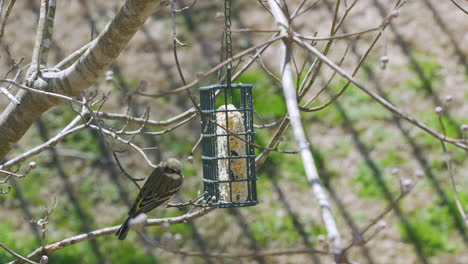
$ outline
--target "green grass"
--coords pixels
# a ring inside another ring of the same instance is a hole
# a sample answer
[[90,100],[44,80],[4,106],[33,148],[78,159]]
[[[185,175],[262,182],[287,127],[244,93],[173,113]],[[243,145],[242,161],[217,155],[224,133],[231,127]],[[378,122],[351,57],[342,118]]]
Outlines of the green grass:
[[[37,242],[32,234],[28,237],[25,237],[20,240],[19,241],[13,232],[8,232],[11,230],[16,230],[17,228],[9,221],[2,221],[0,224],[1,243],[7,246],[14,251],[22,255],[26,255],[33,251],[38,246]],[[0,263],[6,263],[15,259],[9,253],[2,249],[0,251]],[[27,225],[27,224],[24,220],[24,224]]]
[[368,95],[353,85],[351,85],[344,94],[342,99],[343,105],[346,109],[346,113],[351,122],[362,122],[383,121],[391,119],[391,113],[385,108],[375,101]]
[[357,176],[353,180],[352,185],[358,188],[358,192],[360,196],[365,197],[381,197],[381,191],[378,185],[373,176],[373,172],[367,165],[364,161],[363,161],[358,164]]
[[[452,254],[456,253],[458,249],[457,247],[456,240],[453,239],[456,233],[455,228],[452,223],[452,218],[449,214],[449,211],[446,206],[442,206],[438,204],[431,204],[424,208],[419,207],[418,210],[406,215],[416,234],[423,243],[422,244],[424,253],[431,257],[439,253],[443,253],[443,252]],[[408,239],[408,235],[403,227],[399,224],[400,231],[405,239]]]
[[75,133],[74,133],[66,137],[61,143],[65,148],[82,151],[83,152],[96,154],[96,155],[100,153],[99,144],[99,143],[96,137],[92,135],[91,131],[87,130],[86,130]]
[[263,118],[268,121],[272,121],[285,115],[286,113],[286,107],[284,99],[281,88],[276,85],[267,74],[259,71],[248,71],[242,75],[239,79],[239,83],[250,84],[254,84],[253,93],[253,100],[256,112]]
[[381,161],[383,167],[390,168],[395,167],[399,167],[403,165],[403,164],[407,162],[407,160],[403,157],[395,150],[386,152]]
[[259,243],[265,244],[271,241],[281,241],[282,244],[287,245],[295,244],[300,239],[298,235],[293,226],[291,217],[285,213],[280,215],[281,214],[276,213],[279,208],[275,207],[276,208],[270,208],[269,212],[258,212],[256,221],[252,221],[251,226],[251,231],[255,239]]
[[[419,78],[421,76],[416,75],[411,79],[407,80],[406,85],[407,86],[412,89],[423,90],[430,92],[430,89],[437,87],[437,83],[441,81],[442,77],[442,66],[438,64],[435,56],[428,56],[427,54],[419,53],[415,53],[415,58],[420,67],[421,67],[422,73],[426,79]],[[416,74],[417,73],[415,68],[409,68]],[[407,70],[406,67],[401,70]]]

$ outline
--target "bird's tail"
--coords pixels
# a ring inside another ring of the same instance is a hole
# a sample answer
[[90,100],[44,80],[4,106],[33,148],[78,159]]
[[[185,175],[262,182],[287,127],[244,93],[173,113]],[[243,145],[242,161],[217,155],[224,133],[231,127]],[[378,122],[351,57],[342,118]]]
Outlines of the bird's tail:
[[131,218],[131,216],[129,216],[126,220],[121,226],[117,232],[116,231],[115,235],[118,236],[119,240],[124,240],[126,237],[129,231],[129,222]]

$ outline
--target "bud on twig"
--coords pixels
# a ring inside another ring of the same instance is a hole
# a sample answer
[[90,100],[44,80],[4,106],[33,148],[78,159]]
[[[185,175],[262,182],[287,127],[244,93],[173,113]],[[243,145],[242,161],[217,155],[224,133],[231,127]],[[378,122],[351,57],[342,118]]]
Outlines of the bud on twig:
[[33,161],[29,163],[29,168],[31,169],[35,169],[37,167],[37,163]]
[[406,178],[407,179],[403,179],[401,182],[403,190],[403,191],[408,192],[411,190],[414,185],[414,184],[413,180]]
[[176,233],[174,236],[174,240],[179,241],[180,239],[181,241],[183,237],[180,233]]
[[224,13],[220,12],[217,12],[215,15],[215,19],[219,20],[223,20],[224,18]]
[[194,160],[194,157],[193,156],[189,156],[188,155],[187,160],[190,164],[193,164]]
[[110,83],[111,82],[113,81],[113,71],[109,70],[108,70],[105,75],[105,80]]
[[388,56],[384,55],[386,56],[383,56],[380,58],[381,66],[382,69],[386,69],[386,67],[389,61],[390,60]]
[[397,18],[399,15],[399,11],[397,10],[393,10],[390,15],[392,18]]
[[441,117],[443,112],[443,108],[441,106],[437,106],[435,109],[436,114],[440,117]]
[[415,176],[419,178],[425,177],[423,176],[425,175],[423,171],[419,170],[417,172],[416,170]]
[[317,236],[317,240],[319,243],[323,243],[327,240],[326,239],[324,235],[321,235]]
[[204,75],[204,73],[202,72],[197,72],[196,75],[197,80],[198,79],[202,79]]
[[42,264],[47,264],[48,262],[48,257],[45,255],[44,254],[41,258],[39,263]]
[[462,126],[461,124],[461,130],[466,133],[467,131],[468,133],[468,125],[467,124],[463,124]]
[[386,221],[382,220],[381,220],[377,223],[377,227],[380,229],[383,229],[387,227],[387,225]]
[[448,104],[450,104],[453,100],[453,99],[451,95],[447,95],[445,98],[445,102]]

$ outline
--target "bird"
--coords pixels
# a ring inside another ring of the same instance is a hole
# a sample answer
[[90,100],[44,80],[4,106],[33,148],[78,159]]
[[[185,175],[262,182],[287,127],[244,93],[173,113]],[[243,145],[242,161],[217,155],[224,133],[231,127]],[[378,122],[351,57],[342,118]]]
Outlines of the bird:
[[181,170],[182,165],[176,158],[170,158],[161,162],[152,172],[145,182],[139,193],[128,214],[128,217],[115,234],[121,240],[125,239],[129,231],[129,224],[130,220],[143,213],[146,213],[158,207],[161,207],[168,203],[171,198],[179,191],[183,183],[184,177]]

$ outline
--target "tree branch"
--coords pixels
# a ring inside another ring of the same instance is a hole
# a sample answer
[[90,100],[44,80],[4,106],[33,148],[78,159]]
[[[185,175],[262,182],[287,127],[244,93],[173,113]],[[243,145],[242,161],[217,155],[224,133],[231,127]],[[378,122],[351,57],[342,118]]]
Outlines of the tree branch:
[[[102,236],[109,235],[113,235],[120,227],[120,225],[116,226],[110,227],[100,229],[87,233],[68,238],[48,245],[45,248],[48,255],[53,252],[75,244],[97,238]],[[206,207],[192,213],[188,213],[181,216],[169,218],[157,219],[148,219],[145,226],[159,226],[163,224],[179,224],[186,223],[192,221],[209,213],[215,209],[215,207]],[[26,257],[32,259],[40,257],[43,253],[43,249],[41,246]],[[8,263],[11,264],[18,264],[24,262],[18,260]]]
[[[331,250],[336,259],[341,255],[341,238],[329,203],[325,191],[322,187],[315,163],[307,141],[306,136],[300,118],[300,114],[294,83],[291,62],[292,53],[290,39],[285,38],[282,45],[283,55],[283,64],[281,69],[282,77],[282,85],[292,129],[297,143],[299,147],[306,175],[312,187],[315,196],[321,208],[321,213],[331,244]],[[286,35],[289,30],[289,22],[281,10],[278,4],[275,0],[269,0],[268,2],[273,15],[282,34]]]
[[14,256],[20,259],[25,262],[32,264],[39,264],[37,263],[32,261],[26,258],[25,258],[12,250],[7,247],[1,243],[0,242],[0,247],[1,247],[8,252]]
[[326,251],[308,248],[293,248],[289,249],[276,249],[272,250],[250,251],[239,253],[208,253],[192,251],[180,250],[172,250],[168,249],[169,252],[180,255],[190,257],[198,257],[221,258],[229,258],[234,259],[245,258],[264,257],[283,256],[299,254],[308,254],[312,253],[316,254],[329,255],[330,253]]
[[[136,32],[149,16],[154,12],[159,10],[170,3],[166,0],[152,1],[154,0],[127,0],[120,10],[113,19],[79,59],[69,67],[62,71],[43,71],[40,78],[34,78],[30,81],[34,89],[70,96],[73,97],[78,95],[93,84],[97,79],[119,55]],[[0,117],[0,159],[4,157],[21,138],[35,121],[39,118],[41,114],[50,108],[65,101],[59,98],[51,98],[45,95],[38,95],[24,90],[18,92],[17,97],[22,104],[17,105],[11,102]]]
[[377,94],[371,91],[364,86],[355,79],[348,73],[324,55],[310,44],[297,37],[293,37],[293,40],[301,46],[316,56],[343,77],[352,83],[366,93],[372,98],[386,108],[400,117],[415,125],[428,133],[438,139],[452,144],[458,147],[463,149],[468,150],[468,145],[464,144],[462,140],[454,139],[441,134],[430,128],[416,119],[408,115]]

